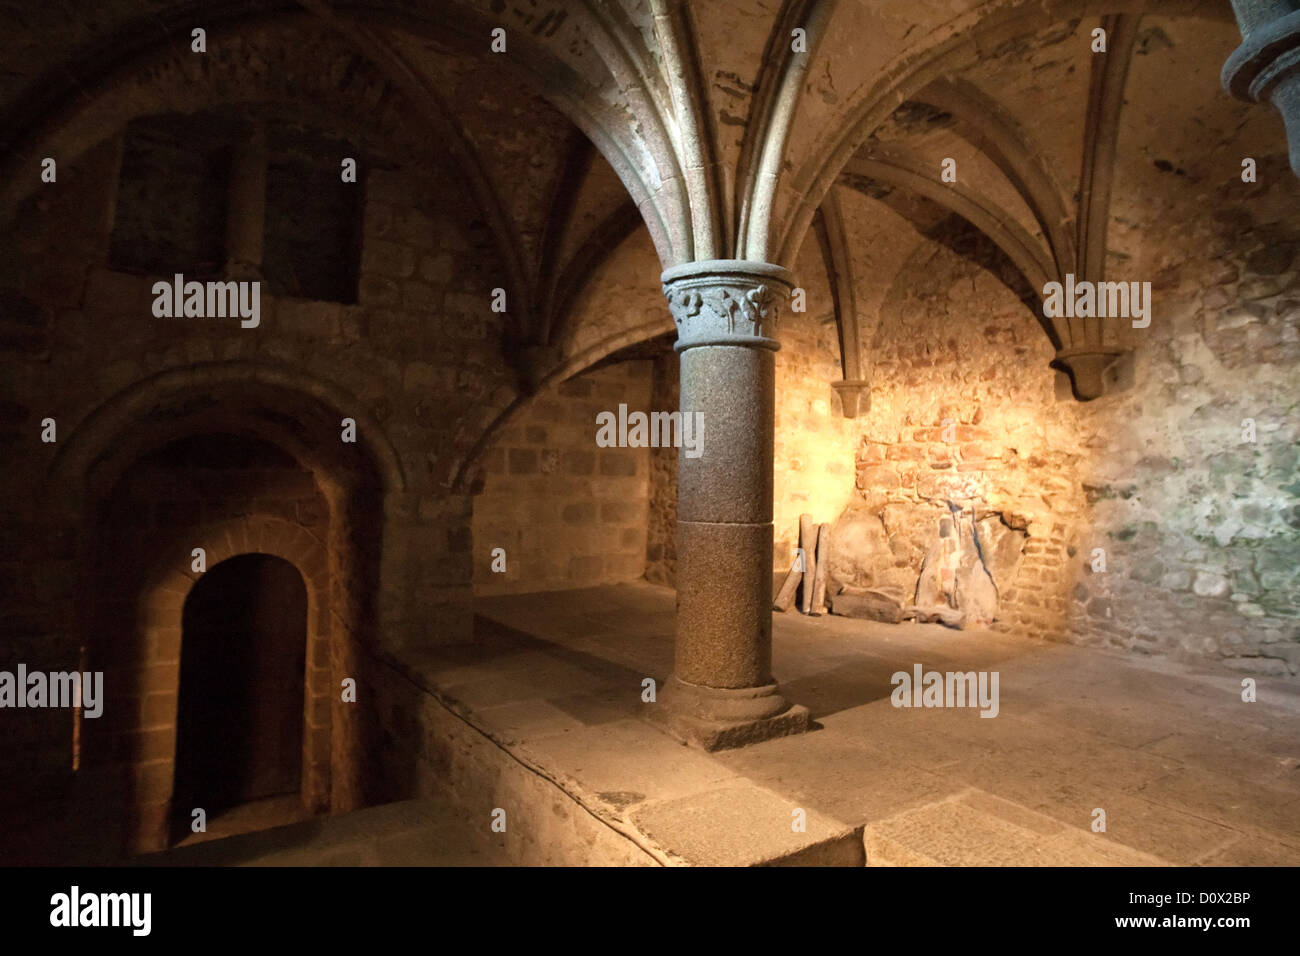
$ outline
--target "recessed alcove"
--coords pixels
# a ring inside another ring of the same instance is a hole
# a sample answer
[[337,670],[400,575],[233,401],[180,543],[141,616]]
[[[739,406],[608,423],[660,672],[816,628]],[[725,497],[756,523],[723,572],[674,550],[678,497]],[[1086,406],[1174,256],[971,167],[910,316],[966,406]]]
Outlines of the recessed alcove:
[[190,832],[195,808],[203,809],[210,830],[216,830],[227,811],[280,797],[301,795],[306,699],[307,591],[301,575],[289,561],[267,554],[243,554],[229,558],[204,573],[186,598],[182,618],[173,808],[181,833]]

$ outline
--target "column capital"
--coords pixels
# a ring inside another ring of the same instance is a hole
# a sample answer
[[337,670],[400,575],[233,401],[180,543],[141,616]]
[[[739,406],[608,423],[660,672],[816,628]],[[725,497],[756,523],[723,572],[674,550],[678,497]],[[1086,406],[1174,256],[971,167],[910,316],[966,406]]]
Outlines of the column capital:
[[661,275],[662,287],[678,330],[678,340],[675,347],[679,352],[696,346],[729,345],[777,350],[780,346],[774,336],[781,312],[794,285],[793,275],[784,268],[773,264],[743,260],[705,260],[687,263],[667,269]]
[[1295,10],[1290,0],[1233,0],[1233,7],[1243,38],[1241,46],[1230,55],[1221,70],[1221,84],[1226,91],[1243,100],[1270,103],[1281,113],[1289,140],[1291,169],[1300,176],[1300,10]]

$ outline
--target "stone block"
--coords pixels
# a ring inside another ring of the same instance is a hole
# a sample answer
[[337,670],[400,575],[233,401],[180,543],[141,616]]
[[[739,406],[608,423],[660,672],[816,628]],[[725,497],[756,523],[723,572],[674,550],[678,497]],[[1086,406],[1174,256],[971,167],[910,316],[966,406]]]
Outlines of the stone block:
[[900,487],[900,481],[898,473],[891,468],[885,467],[859,467],[855,479],[857,488],[864,490],[888,490]]
[[886,591],[875,589],[848,587],[831,598],[831,612],[837,615],[898,624],[904,617],[904,606],[899,597]]
[[512,448],[508,451],[509,473],[516,475],[522,475],[537,474],[539,465],[538,452],[533,449]]
[[772,550],[772,525],[722,524],[690,522],[678,519],[678,561],[677,676],[685,682],[719,688],[746,688],[768,684],[771,679],[771,571],[766,565]]
[[702,454],[695,458],[679,456],[679,521],[748,522],[771,522],[773,494],[774,353],[766,349],[713,346],[692,348],[681,353],[681,408],[684,414],[703,414]]
[[444,254],[426,255],[421,258],[420,265],[420,275],[424,280],[436,284],[444,284],[448,282],[454,277],[455,265],[453,257]]
[[1230,587],[1228,579],[1222,575],[1210,572],[1201,571],[1197,573],[1192,585],[1193,594],[1203,597],[1222,597],[1228,594]]
[[637,474],[637,455],[633,450],[615,449],[606,449],[600,453],[600,473],[605,476],[633,476]]
[[[358,301],[365,306],[380,309],[391,309],[400,305],[402,298],[401,289],[395,281],[378,275],[362,275],[358,285]],[[405,324],[405,317],[399,318],[389,313],[378,313],[371,311],[371,328],[381,331],[387,330],[391,331]]]
[[569,504],[564,506],[562,513],[563,520],[568,524],[589,524],[595,522],[597,513],[596,503],[589,501],[582,501]]
[[811,721],[810,712],[802,705],[790,705],[774,716],[745,720],[729,720],[702,718],[676,709],[665,700],[665,705],[649,711],[648,715],[651,720],[662,725],[671,734],[687,744],[710,752],[744,747],[767,740],[807,732]]
[[605,559],[606,577],[612,580],[633,580],[643,576],[645,560],[639,552],[633,554],[607,555]]
[[426,312],[436,310],[441,302],[440,290],[431,285],[413,280],[405,280],[400,284],[402,308],[419,312]]
[[600,581],[604,568],[604,560],[599,556],[584,555],[571,557],[568,563],[568,572],[570,580],[577,582],[582,582],[588,585]]
[[911,453],[904,450],[907,446],[890,446],[882,443],[864,442],[857,454],[856,461],[861,464],[871,465],[883,463],[887,457],[891,460],[907,456]]
[[890,461],[914,462],[926,460],[928,446],[912,444],[897,444],[887,447],[883,458]]
[[606,502],[601,505],[600,513],[601,521],[613,523],[630,523],[636,521],[641,515],[641,507],[630,502]]
[[595,452],[587,451],[565,451],[562,455],[563,470],[568,474],[582,476],[594,474],[596,458]]

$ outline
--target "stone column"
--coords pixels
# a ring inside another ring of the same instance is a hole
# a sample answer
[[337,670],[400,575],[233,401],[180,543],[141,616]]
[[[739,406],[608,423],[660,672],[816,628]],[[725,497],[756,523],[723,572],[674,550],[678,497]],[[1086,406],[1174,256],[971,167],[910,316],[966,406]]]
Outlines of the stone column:
[[1290,165],[1295,175],[1300,176],[1300,13],[1292,0],[1232,0],[1232,5],[1243,39],[1241,46],[1227,59],[1221,72],[1221,83],[1225,90],[1243,100],[1271,103],[1282,115],[1289,142]]
[[808,709],[784,701],[771,674],[771,613],[773,570],[773,462],[775,325],[793,284],[791,275],[780,266],[737,260],[711,260],[674,267],[662,273],[664,291],[678,329],[683,434],[694,437],[696,447],[678,450],[677,603],[675,671],[654,712],[684,741],[711,750],[733,747],[807,729]]

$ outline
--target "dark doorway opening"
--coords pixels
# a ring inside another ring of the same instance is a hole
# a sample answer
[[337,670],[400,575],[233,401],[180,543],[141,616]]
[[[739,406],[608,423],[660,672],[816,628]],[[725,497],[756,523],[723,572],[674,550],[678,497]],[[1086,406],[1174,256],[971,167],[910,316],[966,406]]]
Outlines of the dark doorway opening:
[[262,553],[232,557],[205,572],[186,598],[183,614],[174,797],[174,841],[190,834],[194,808],[203,808],[209,821],[228,810],[268,798],[301,792],[307,608],[306,589],[300,574],[288,561]]

